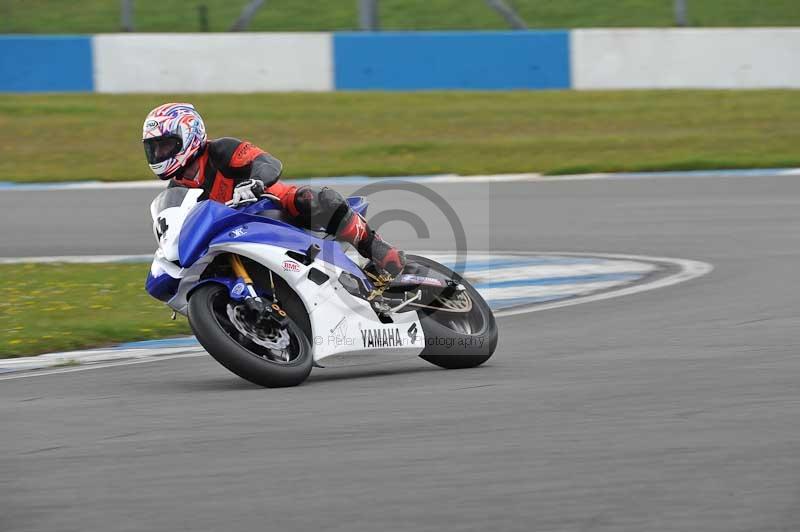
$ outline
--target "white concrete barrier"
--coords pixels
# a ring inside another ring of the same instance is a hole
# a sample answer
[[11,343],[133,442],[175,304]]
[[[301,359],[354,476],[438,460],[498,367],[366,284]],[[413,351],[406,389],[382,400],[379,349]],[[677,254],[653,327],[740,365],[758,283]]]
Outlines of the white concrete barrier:
[[[368,36],[346,34],[335,37],[329,33],[243,33],[237,34],[113,34],[92,36],[93,90],[106,93],[135,92],[222,92],[327,91],[345,88],[370,88],[346,84],[347,75],[370,78],[375,72],[367,71],[356,60],[361,52],[374,54],[374,42],[399,38],[392,34]],[[569,60],[569,69],[564,65],[563,86],[579,89],[745,88],[800,88],[800,28],[693,29],[584,29],[569,31],[569,55],[564,51],[563,63]],[[395,88],[417,87],[419,69],[410,68],[398,75]],[[447,78],[455,89],[463,79]],[[362,43],[365,51],[344,45]],[[420,34],[421,43],[432,37],[428,34]],[[497,76],[498,83],[505,82],[501,71]],[[403,34],[402,38],[413,40],[414,34]],[[92,87],[88,72],[85,87]]]
[[800,28],[755,28],[751,29],[599,29],[575,30],[571,31],[571,72],[573,89],[693,88],[777,88],[800,87]]
[[250,92],[279,91],[333,91],[332,35],[327,33],[261,33],[257,34],[178,34],[96,35],[93,42],[95,91],[107,93],[134,92]]

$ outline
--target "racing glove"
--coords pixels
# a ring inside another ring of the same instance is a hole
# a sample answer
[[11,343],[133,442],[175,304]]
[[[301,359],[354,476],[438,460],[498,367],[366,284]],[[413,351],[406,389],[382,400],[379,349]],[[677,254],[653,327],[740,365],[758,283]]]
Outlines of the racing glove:
[[248,179],[236,185],[233,191],[233,198],[229,202],[225,203],[230,206],[237,206],[243,203],[247,203],[257,201],[264,192],[264,184],[262,181],[255,179]]

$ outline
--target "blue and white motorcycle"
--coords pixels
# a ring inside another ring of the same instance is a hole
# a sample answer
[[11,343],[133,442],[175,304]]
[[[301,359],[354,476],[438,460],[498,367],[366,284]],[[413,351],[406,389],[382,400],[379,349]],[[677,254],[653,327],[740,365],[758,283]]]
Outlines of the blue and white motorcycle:
[[[360,266],[356,251],[322,232],[300,229],[285,219],[276,199],[267,195],[258,201],[232,207],[215,201],[200,201],[201,189],[169,188],[158,195],[151,205],[154,234],[159,243],[146,284],[147,292],[187,318],[202,347],[227,369],[246,380],[269,388],[302,384],[313,368],[370,363],[414,355],[448,369],[476,367],[492,357],[498,337],[495,319],[487,303],[464,278],[439,263],[421,256],[409,255],[407,269],[392,281],[377,274],[369,262]],[[364,217],[368,205],[362,197],[352,197],[347,200],[355,212]]]

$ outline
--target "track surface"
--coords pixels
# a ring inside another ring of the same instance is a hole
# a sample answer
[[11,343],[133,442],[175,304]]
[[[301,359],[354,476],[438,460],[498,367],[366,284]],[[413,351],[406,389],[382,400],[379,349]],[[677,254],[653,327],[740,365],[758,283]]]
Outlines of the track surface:
[[[85,531],[200,530],[556,530],[705,531],[796,530],[800,519],[800,453],[797,265],[800,261],[800,182],[787,178],[741,179],[722,178],[510,184],[440,187],[465,220],[472,248],[626,253],[699,259],[715,265],[713,274],[678,286],[628,297],[502,319],[499,352],[484,368],[449,372],[415,361],[370,369],[315,371],[306,385],[290,390],[263,390],[236,379],[210,359],[182,359],[1,382],[0,530]],[[151,252],[147,223],[134,224],[150,192],[10,194],[0,197],[5,226],[0,244],[3,255],[107,253]],[[98,240],[88,231],[104,208],[92,206],[104,194],[116,235]],[[47,204],[51,226],[25,218],[23,199]],[[408,246],[416,243],[398,223],[387,225],[389,236]],[[383,208],[399,208],[398,198],[374,199]],[[426,247],[446,244],[446,237],[434,235]],[[421,202],[412,209],[425,217],[432,214]],[[67,210],[76,205],[89,207],[81,216]],[[473,210],[489,206],[488,221]]]

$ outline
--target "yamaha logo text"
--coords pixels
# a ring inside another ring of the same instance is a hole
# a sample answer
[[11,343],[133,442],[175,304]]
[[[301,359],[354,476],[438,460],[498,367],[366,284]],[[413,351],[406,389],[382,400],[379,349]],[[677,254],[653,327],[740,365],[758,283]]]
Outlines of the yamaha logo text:
[[393,329],[366,329],[360,331],[362,336],[363,347],[403,347],[403,342],[399,328]]

